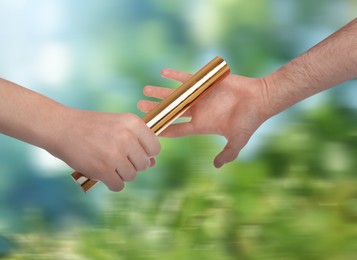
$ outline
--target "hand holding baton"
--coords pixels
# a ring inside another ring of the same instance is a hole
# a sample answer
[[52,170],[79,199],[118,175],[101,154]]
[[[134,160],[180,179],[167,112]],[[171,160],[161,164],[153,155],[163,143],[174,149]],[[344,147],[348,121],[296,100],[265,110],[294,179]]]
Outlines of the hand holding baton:
[[[189,79],[180,86],[171,94],[150,111],[142,118],[148,127],[157,135],[158,135],[176,119],[182,115],[187,110],[214,87],[230,74],[230,69],[226,62],[222,58],[217,56],[202,68]],[[72,177],[80,186],[84,192],[89,191],[97,182],[86,177],[82,174],[78,172],[72,173]]]

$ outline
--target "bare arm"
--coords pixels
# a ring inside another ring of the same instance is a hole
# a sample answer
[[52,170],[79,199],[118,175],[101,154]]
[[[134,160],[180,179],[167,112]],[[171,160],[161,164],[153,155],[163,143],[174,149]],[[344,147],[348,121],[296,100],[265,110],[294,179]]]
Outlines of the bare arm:
[[124,182],[134,180],[136,172],[144,170],[154,163],[153,158],[160,150],[160,145],[155,135],[145,124],[141,119],[133,114],[124,113],[118,114],[79,110],[64,106],[42,95],[0,78],[0,132],[42,148],[64,161],[75,170],[81,172],[91,179],[103,181],[112,191],[120,191],[124,186]]
[[[225,136],[228,142],[222,151],[215,158],[214,165],[219,168],[225,163],[232,161],[237,157],[240,151],[247,143],[252,135],[263,122],[298,102],[306,98],[357,76],[357,18],[314,47],[271,74],[262,78],[249,78],[236,75],[231,75],[186,113],[186,116],[191,117],[191,122],[173,125],[163,132],[163,136],[174,137],[197,134],[216,134]],[[170,93],[170,89],[148,86],[144,90],[144,94],[151,97],[164,98]],[[189,74],[171,69],[163,69],[162,76],[182,82],[188,79]],[[140,110],[147,111],[156,105],[152,101],[141,101],[137,104]]]
[[66,107],[46,97],[8,81],[0,78],[0,132],[26,142],[43,148],[47,148],[53,146],[56,142],[56,138],[60,136],[64,126],[62,123],[68,115]]
[[315,46],[265,78],[266,84],[268,88],[266,94],[272,113],[278,113],[298,102],[308,97],[337,85],[345,81],[355,78],[357,75],[357,19],[354,20]]

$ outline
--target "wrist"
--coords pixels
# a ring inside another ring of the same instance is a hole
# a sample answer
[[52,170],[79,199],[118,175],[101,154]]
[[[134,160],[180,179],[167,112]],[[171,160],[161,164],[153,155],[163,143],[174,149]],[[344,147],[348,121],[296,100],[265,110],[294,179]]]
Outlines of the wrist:
[[290,78],[291,73],[289,73],[288,69],[284,66],[276,71],[260,79],[263,81],[265,101],[266,102],[267,112],[269,115],[271,117],[283,111],[292,106],[301,100],[302,90],[299,90],[299,83],[294,80],[294,78]]
[[48,120],[46,127],[41,127],[43,131],[40,136],[41,143],[38,146],[44,149],[50,153],[58,157],[59,153],[59,148],[67,141],[65,140],[69,138],[71,129],[74,129],[75,115],[77,114],[75,109],[65,106],[61,104],[57,104],[52,111],[52,115],[50,120]]
[[274,116],[279,113],[283,110],[280,106],[278,106],[276,98],[276,89],[277,89],[273,74],[270,74],[261,78],[260,77],[262,88],[263,104],[264,111],[262,112],[264,113],[266,118],[269,118]]

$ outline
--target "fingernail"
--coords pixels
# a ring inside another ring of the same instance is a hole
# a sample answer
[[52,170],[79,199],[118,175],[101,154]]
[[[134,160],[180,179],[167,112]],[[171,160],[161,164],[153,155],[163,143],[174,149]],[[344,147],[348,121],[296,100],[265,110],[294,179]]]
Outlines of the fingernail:
[[150,158],[150,168],[154,167],[156,163],[156,160],[154,158]]

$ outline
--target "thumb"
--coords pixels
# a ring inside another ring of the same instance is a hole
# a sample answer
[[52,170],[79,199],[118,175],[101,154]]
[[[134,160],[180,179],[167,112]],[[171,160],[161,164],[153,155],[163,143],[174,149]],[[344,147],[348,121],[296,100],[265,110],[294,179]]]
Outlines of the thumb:
[[221,167],[226,163],[230,162],[234,160],[238,157],[238,155],[242,148],[246,145],[248,141],[250,136],[246,135],[237,135],[236,137],[232,138],[229,139],[228,142],[222,151],[215,157],[214,161],[214,165],[217,169]]

